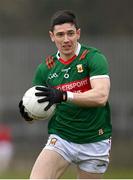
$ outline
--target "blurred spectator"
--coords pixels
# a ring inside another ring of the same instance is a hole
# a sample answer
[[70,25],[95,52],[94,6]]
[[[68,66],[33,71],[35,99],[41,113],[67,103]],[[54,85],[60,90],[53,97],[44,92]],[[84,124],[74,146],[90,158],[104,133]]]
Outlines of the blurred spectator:
[[4,124],[0,124],[0,174],[6,171],[9,167],[13,154],[13,146],[12,141],[11,128]]

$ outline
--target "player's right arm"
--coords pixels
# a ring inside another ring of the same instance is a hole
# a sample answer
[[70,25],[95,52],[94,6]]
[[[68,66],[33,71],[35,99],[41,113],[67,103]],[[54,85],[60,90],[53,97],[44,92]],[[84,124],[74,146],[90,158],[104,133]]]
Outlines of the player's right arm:
[[36,70],[32,81],[32,85],[34,86],[39,85],[46,86],[46,74],[45,76],[44,71],[46,73],[45,67],[46,68],[44,63],[40,63],[42,64],[39,64]]
[[[39,65],[36,70],[35,73],[34,77],[32,82],[33,86],[40,85],[44,86],[45,85],[45,81],[44,77],[45,77],[44,73],[42,73],[42,69],[44,68],[44,64],[43,63]],[[21,115],[25,120],[29,122],[33,121],[33,118],[29,117],[28,113],[25,111],[25,108],[23,104],[23,100],[22,99],[19,103],[19,110]]]

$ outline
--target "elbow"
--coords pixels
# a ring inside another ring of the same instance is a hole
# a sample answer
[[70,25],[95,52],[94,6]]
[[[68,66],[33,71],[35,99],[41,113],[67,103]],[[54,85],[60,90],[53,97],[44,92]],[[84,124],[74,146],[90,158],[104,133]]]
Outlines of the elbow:
[[105,106],[107,101],[100,101],[102,102],[98,102],[98,106],[100,107],[104,107]]
[[102,107],[105,106],[108,100],[108,96],[106,95],[102,95],[98,100],[97,102],[98,106]]

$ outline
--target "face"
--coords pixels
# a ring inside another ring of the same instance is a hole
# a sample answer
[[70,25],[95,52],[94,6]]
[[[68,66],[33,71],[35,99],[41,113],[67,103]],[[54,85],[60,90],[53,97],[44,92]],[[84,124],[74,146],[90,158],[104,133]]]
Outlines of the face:
[[59,51],[61,56],[64,57],[68,57],[68,58],[72,57],[75,53],[76,48],[77,46],[77,42],[80,37],[80,29],[77,30],[73,24],[69,23],[65,23],[60,25],[55,25],[54,28],[53,32],[50,31],[49,33],[52,41],[55,42],[56,45]]

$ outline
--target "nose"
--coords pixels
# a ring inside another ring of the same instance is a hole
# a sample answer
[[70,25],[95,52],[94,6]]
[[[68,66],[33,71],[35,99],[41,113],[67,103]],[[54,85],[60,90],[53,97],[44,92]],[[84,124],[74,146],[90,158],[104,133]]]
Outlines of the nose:
[[69,41],[68,36],[66,33],[64,36],[64,42],[68,42]]

